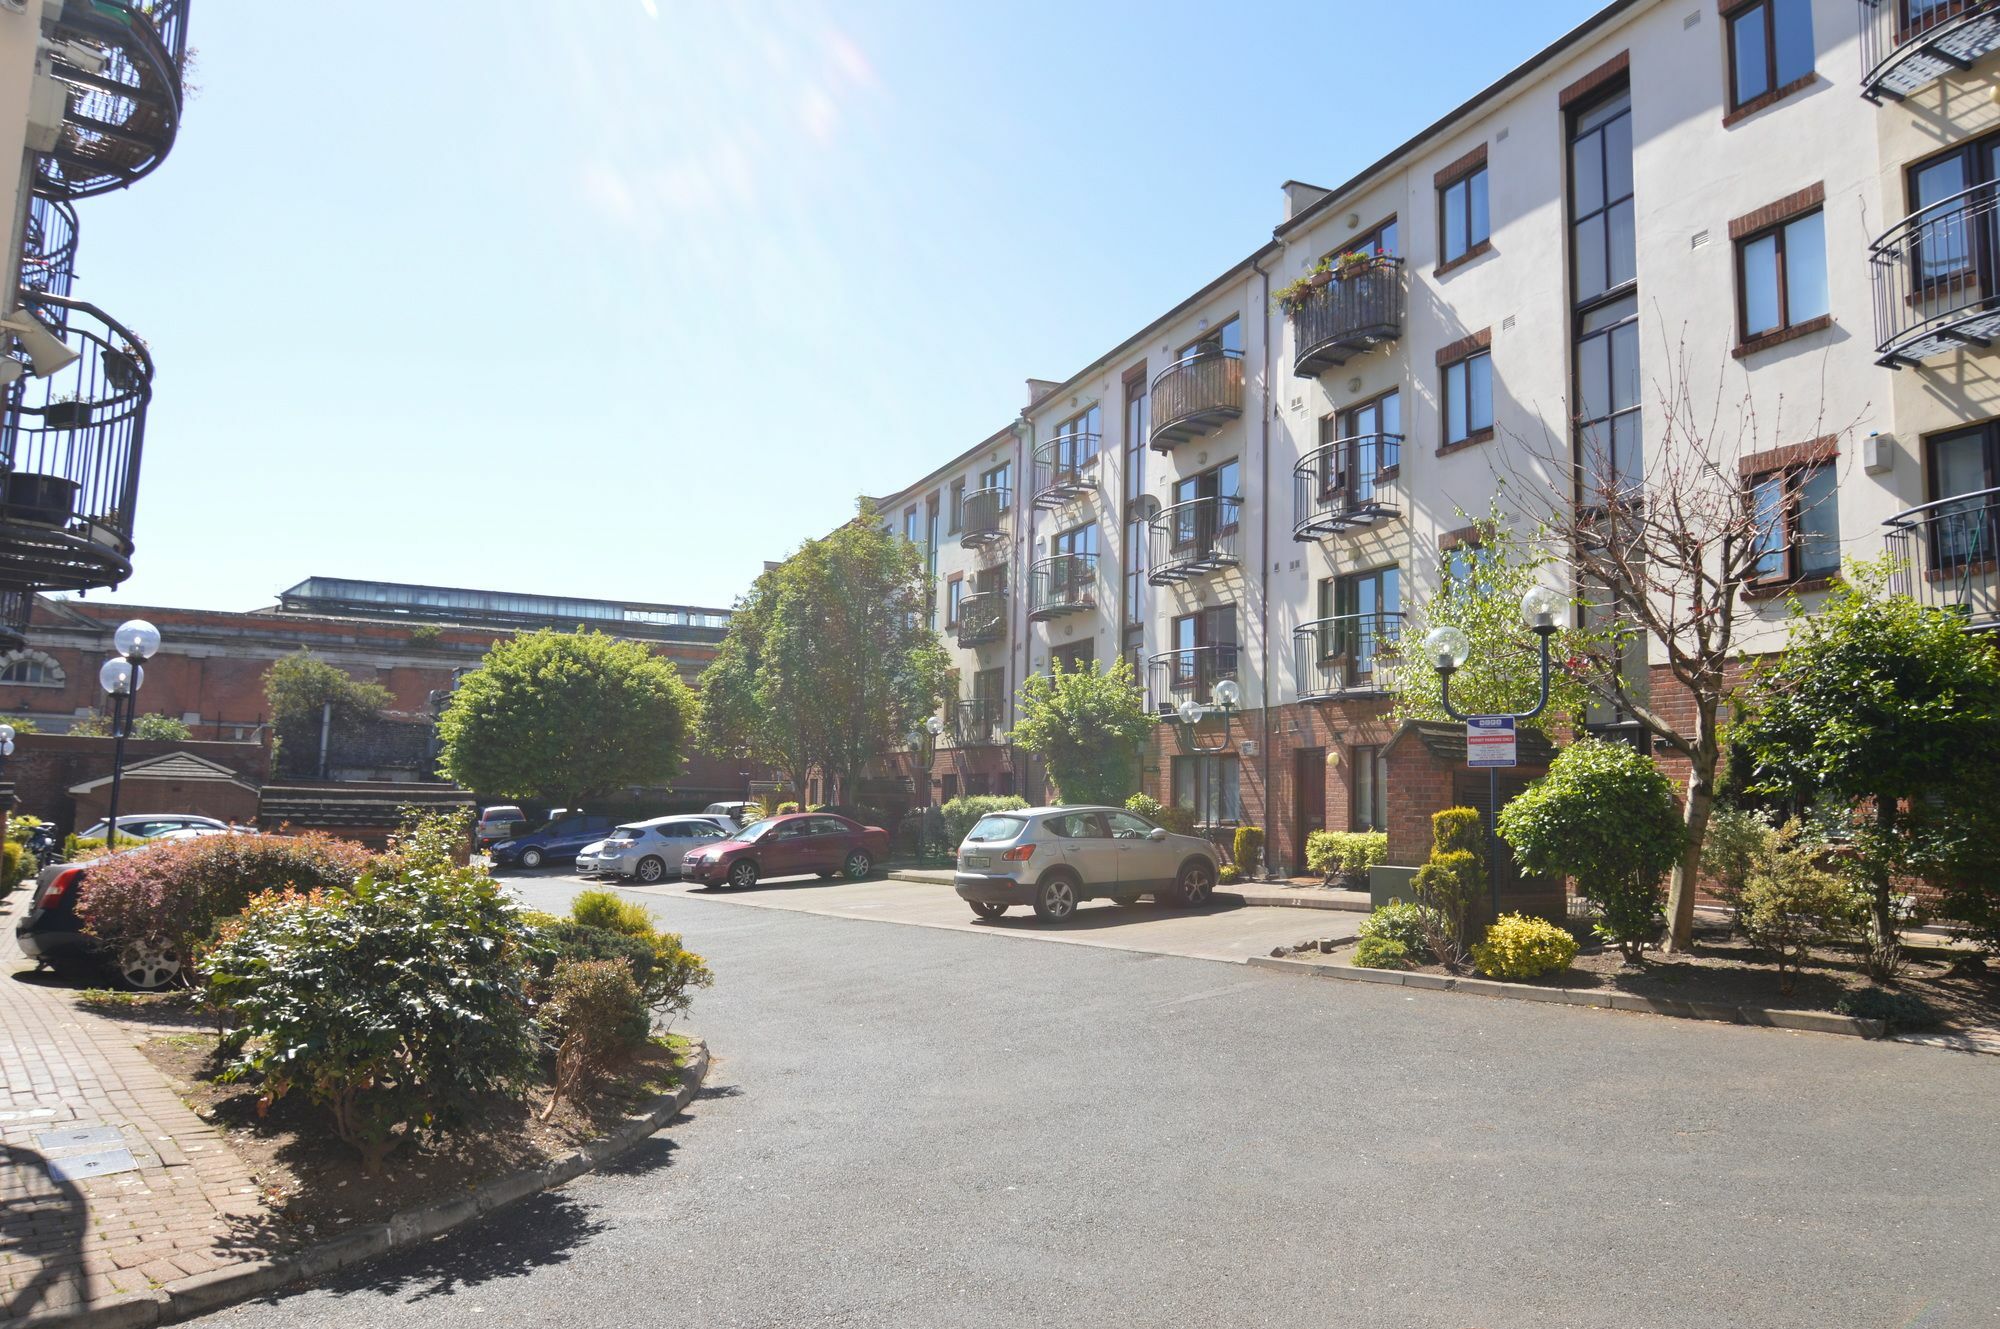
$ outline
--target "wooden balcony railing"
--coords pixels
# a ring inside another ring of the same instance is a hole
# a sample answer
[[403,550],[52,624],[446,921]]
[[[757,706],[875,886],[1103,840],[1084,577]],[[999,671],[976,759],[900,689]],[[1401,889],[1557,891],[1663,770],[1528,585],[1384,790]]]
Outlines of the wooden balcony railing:
[[[93,0],[48,6],[55,15],[52,55],[55,76],[71,88],[64,123],[56,149],[39,158],[37,192],[49,197],[74,200],[122,188],[150,173],[164,160],[176,139],[183,111],[188,11],[192,0]],[[70,52],[78,48],[102,53],[101,68],[88,68]]]
[[1061,554],[1035,562],[1030,568],[1028,613],[1031,620],[1040,621],[1072,613],[1088,611],[1096,607],[1097,560],[1095,554]]
[[1001,641],[1006,636],[1007,614],[1007,595],[1005,591],[994,590],[965,595],[960,602],[957,642],[961,649]]
[[1191,500],[1164,508],[1150,521],[1148,580],[1152,585],[1169,585],[1238,564],[1242,558],[1241,499],[1234,497],[1210,497]]
[[1969,630],[2000,630],[2000,488],[1991,488],[1920,505],[1886,520],[1885,542],[1898,561],[1890,583],[1890,588],[1932,605],[1949,607],[1962,614]]
[[1405,290],[1403,259],[1384,255],[1352,269],[1344,276],[1334,276],[1302,298],[1288,313],[1294,342],[1294,375],[1309,378],[1401,336],[1404,320]]
[[1152,414],[1150,445],[1159,451],[1170,451],[1178,442],[1214,432],[1243,414],[1244,370],[1242,352],[1213,349],[1196,352],[1167,367],[1152,380],[1150,406]]
[[1388,687],[1390,667],[1405,619],[1401,612],[1379,611],[1351,614],[1308,621],[1294,631],[1294,680],[1300,699],[1320,699],[1382,692]]
[[1995,0],[1859,0],[1862,95],[1872,102],[1900,101],[1954,70],[1965,70],[2000,47],[2000,3]]
[[1294,539],[1305,541],[1333,533],[1365,527],[1396,516],[1400,510],[1398,504],[1401,435],[1379,433],[1360,435],[1331,442],[1309,453],[1294,466]]

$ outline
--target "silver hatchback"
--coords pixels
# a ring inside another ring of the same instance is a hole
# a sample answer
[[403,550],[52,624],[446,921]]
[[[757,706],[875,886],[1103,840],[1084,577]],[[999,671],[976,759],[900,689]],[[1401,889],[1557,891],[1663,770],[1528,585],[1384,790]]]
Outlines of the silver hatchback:
[[1107,897],[1127,907],[1149,893],[1160,902],[1193,908],[1209,901],[1220,869],[1220,851],[1206,839],[1171,833],[1129,810],[1114,807],[1072,806],[1035,808],[989,814],[973,827],[959,848],[954,882],[956,891],[983,918],[998,918],[1014,905],[1029,905],[1044,921],[1066,921],[1084,899]]

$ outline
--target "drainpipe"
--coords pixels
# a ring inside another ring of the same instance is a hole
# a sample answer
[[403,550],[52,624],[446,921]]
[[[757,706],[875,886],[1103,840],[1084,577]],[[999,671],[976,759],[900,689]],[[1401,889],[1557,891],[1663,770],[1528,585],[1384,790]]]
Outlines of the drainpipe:
[[[1015,551],[1010,570],[1010,616],[1016,620],[1009,657],[1015,662],[1014,687],[1009,690],[1007,704],[1010,733],[1018,714],[1018,688],[1025,685],[1031,661],[1030,625],[1027,607],[1031,561],[1034,547],[1033,517],[1034,509],[1028,500],[1033,426],[1025,411],[1018,416],[1013,429],[1016,440],[1012,474]],[[1009,760],[1017,796],[1027,797],[1031,763],[1009,743]]]
[[[1261,749],[1262,776],[1265,804],[1265,845],[1274,847],[1278,842],[1271,771],[1271,711],[1274,695],[1269,672],[1271,511],[1274,500],[1271,489],[1270,465],[1272,398],[1270,273],[1259,261],[1251,264],[1260,277],[1260,300],[1263,311],[1262,378],[1265,405],[1260,411],[1260,432],[1262,488],[1261,552],[1257,578],[1260,588],[1259,679],[1262,692]],[[1269,847],[1266,851],[1266,868],[1275,855]]]

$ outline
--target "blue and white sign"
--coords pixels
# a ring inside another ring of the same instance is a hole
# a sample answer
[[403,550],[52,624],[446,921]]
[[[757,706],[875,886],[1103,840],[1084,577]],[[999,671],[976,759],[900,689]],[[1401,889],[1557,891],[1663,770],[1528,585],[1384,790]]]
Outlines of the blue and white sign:
[[1471,716],[1466,719],[1466,738],[1467,766],[1474,768],[1511,768],[1517,766],[1516,720],[1513,715],[1498,716]]

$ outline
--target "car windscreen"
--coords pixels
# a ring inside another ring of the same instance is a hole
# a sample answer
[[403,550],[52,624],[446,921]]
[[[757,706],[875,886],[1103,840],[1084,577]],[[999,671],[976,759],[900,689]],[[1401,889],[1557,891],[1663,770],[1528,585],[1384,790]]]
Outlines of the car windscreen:
[[779,823],[775,819],[765,819],[753,823],[735,835],[734,839],[745,842],[754,842],[760,839]]
[[1001,815],[989,815],[982,818],[967,835],[967,842],[995,842],[1012,840],[1018,837],[1027,824],[1024,818]]

